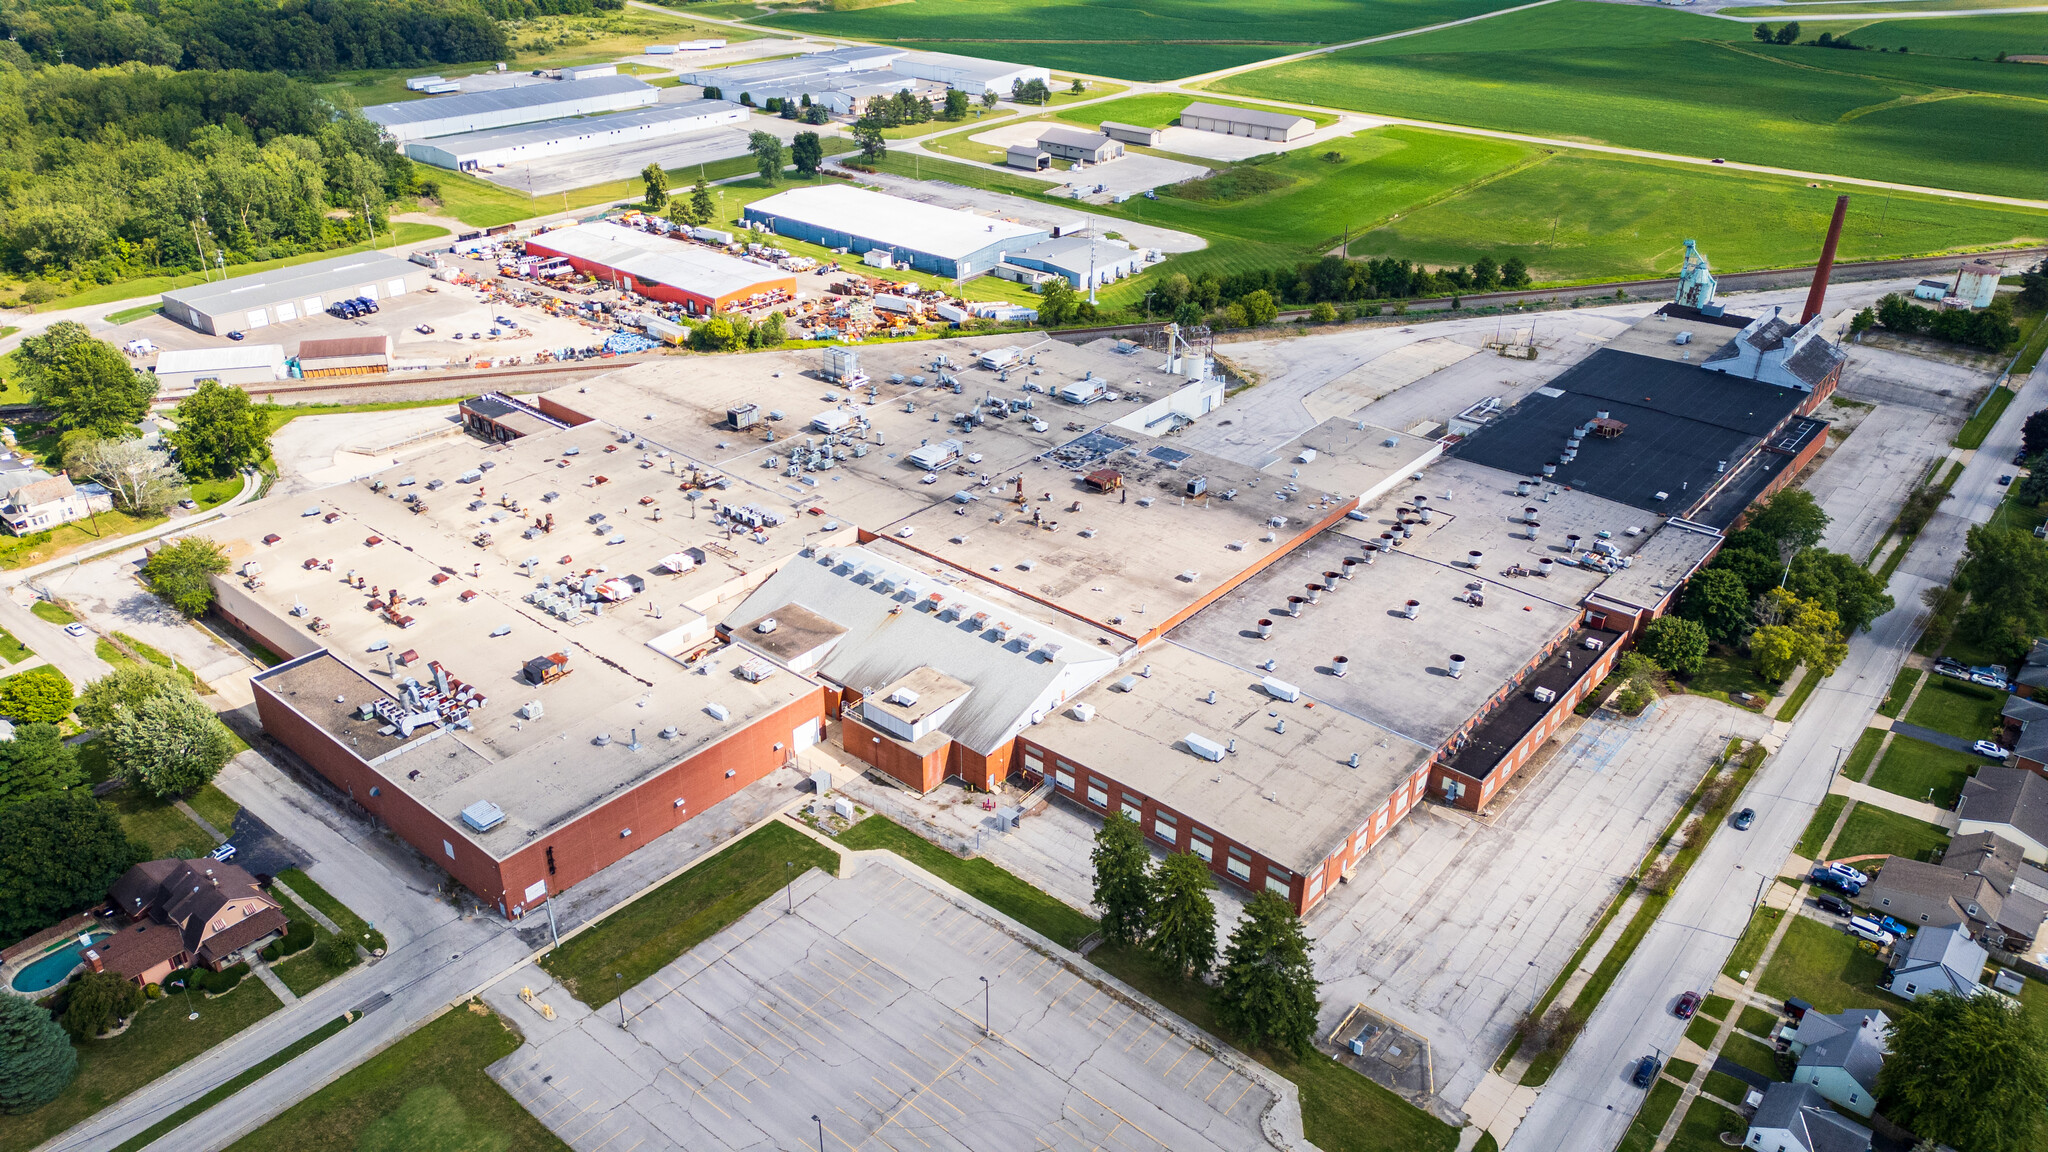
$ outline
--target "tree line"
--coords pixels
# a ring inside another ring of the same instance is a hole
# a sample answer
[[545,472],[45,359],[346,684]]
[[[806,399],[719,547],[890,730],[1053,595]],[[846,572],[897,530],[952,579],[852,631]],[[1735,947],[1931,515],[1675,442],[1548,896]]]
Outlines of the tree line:
[[336,109],[309,86],[279,74],[243,71],[185,71],[134,63],[86,70],[69,64],[28,70],[0,62],[0,269],[52,282],[30,286],[24,297],[32,304],[61,295],[56,280],[102,285],[149,274],[172,274],[319,251],[369,240],[386,226],[386,207],[391,198],[433,190],[367,119]]
[[1999,295],[1984,309],[1932,309],[1916,304],[1897,292],[1883,297],[1874,308],[1865,308],[1851,320],[1851,331],[1859,334],[1875,325],[1900,335],[1926,335],[1949,342],[1996,352],[2007,349],[2020,339],[2021,332],[2013,318],[2013,298]]
[[134,5],[108,0],[58,1],[0,0],[0,32],[20,54],[15,64],[70,64],[88,68],[132,62],[186,69],[281,71],[320,77],[340,71],[508,59],[513,52],[500,22],[546,15],[573,15],[623,8],[623,0],[284,0],[280,4],[247,0],[190,0]]
[[1225,274],[1204,271],[1191,277],[1177,272],[1162,279],[1146,307],[1150,313],[1170,315],[1184,325],[1216,320],[1229,327],[1259,326],[1271,322],[1281,307],[1332,306],[1326,319],[1338,319],[1336,305],[1520,288],[1531,283],[1527,265],[1518,255],[1500,263],[1488,254],[1468,266],[1436,270],[1390,256],[1361,261],[1329,254],[1315,261]]

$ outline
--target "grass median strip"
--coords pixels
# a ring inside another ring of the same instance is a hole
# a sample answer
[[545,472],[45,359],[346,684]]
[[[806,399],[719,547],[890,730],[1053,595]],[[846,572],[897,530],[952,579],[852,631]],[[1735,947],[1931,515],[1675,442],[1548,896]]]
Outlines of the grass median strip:
[[1651,1152],[1657,1138],[1680,1099],[1683,1089],[1673,1081],[1660,1079],[1650,1091],[1637,1115],[1617,1147],[1616,1152]]
[[333,1035],[351,1022],[348,1016],[336,1018],[264,1060],[254,1065],[114,1148],[111,1152],[137,1152],[224,1100]]
[[1775,719],[1779,721],[1790,721],[1811,696],[1823,677],[1820,669],[1817,667],[1809,669],[1779,709]]
[[605,1005],[783,889],[810,867],[836,873],[838,854],[785,824],[770,823],[564,941],[540,960],[541,966],[563,983],[571,993],[593,1008]]
[[1811,859],[1820,851],[1845,805],[1849,802],[1846,796],[1839,794],[1828,794],[1821,802],[1795,848],[1795,854]]

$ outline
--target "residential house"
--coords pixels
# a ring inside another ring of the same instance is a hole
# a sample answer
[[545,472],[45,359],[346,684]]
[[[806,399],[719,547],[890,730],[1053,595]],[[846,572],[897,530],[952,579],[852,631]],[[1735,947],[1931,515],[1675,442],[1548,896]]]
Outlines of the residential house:
[[1891,1023],[1885,1013],[1877,1009],[1851,1009],[1837,1014],[1806,1013],[1790,1038],[1791,1051],[1798,1061],[1794,1082],[1809,1085],[1837,1107],[1867,1119],[1874,1110],[1878,1074],[1888,1050],[1886,1035]]
[[1961,929],[1954,927],[1929,927],[1916,932],[1888,974],[1890,992],[1912,1001],[1935,991],[1945,991],[1965,996],[1977,995],[1983,989],[1979,980],[1987,959],[1987,952]]
[[73,521],[86,518],[91,512],[111,510],[111,495],[97,485],[75,486],[66,473],[61,472],[54,476],[38,471],[7,477],[16,482],[0,501],[0,520],[12,534],[21,535],[42,531]]
[[2048,639],[2037,639],[2018,673],[2014,676],[2016,693],[2023,697],[2048,697]]
[[1808,1083],[1773,1083],[1764,1092],[1762,1102],[1751,1118],[1743,1147],[1761,1152],[1872,1152],[1872,1131],[1826,1107],[1823,1097]]
[[1965,836],[1987,831],[2018,845],[2027,861],[2048,867],[2048,778],[2023,768],[1987,765],[1966,783],[1956,811],[1958,816],[1957,834]]
[[1939,865],[1890,856],[1857,900],[1912,926],[1961,926],[1969,936],[1991,947],[2015,953],[2030,952],[2048,914],[2048,872],[2025,861],[2020,845],[1990,832],[1978,832],[1952,839]]
[[217,970],[230,966],[242,953],[286,932],[288,923],[277,901],[257,885],[253,876],[238,866],[203,858],[194,860],[164,859],[139,863],[117,880],[109,894],[109,906],[129,923],[86,954],[92,969],[119,972],[139,984],[158,983],[175,969],[202,966]]
[[[2014,766],[2048,777],[2048,723],[2024,723],[2012,744]],[[2011,697],[2023,704],[2038,707],[2034,701]]]
[[2037,720],[2048,719],[2048,699],[2036,699],[2018,695],[2009,695],[2001,711],[2002,727],[2001,742],[2010,748],[2017,743],[2029,724]]

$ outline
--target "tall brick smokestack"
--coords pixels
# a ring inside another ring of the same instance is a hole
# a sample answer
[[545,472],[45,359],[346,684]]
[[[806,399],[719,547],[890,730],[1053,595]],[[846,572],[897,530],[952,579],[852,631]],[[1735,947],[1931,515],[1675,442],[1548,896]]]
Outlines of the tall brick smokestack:
[[1843,195],[1838,197],[1824,246],[1802,314],[1800,322],[1802,326],[1810,321],[1821,312],[1846,212],[1849,196]]

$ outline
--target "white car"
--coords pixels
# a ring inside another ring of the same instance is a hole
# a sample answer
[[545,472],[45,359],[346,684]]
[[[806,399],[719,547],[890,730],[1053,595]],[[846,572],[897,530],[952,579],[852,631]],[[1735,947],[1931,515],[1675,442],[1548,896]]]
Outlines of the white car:
[[87,635],[89,630],[83,623],[78,622],[74,622],[65,626],[64,630],[66,634],[75,637],[83,637]]
[[2009,750],[1990,740],[1979,740],[1973,746],[1973,750],[1976,754],[1998,760],[2004,760],[2009,754]]
[[1870,882],[1868,875],[1846,863],[1835,862],[1826,865],[1827,869],[1854,882],[1859,885],[1866,885]]

